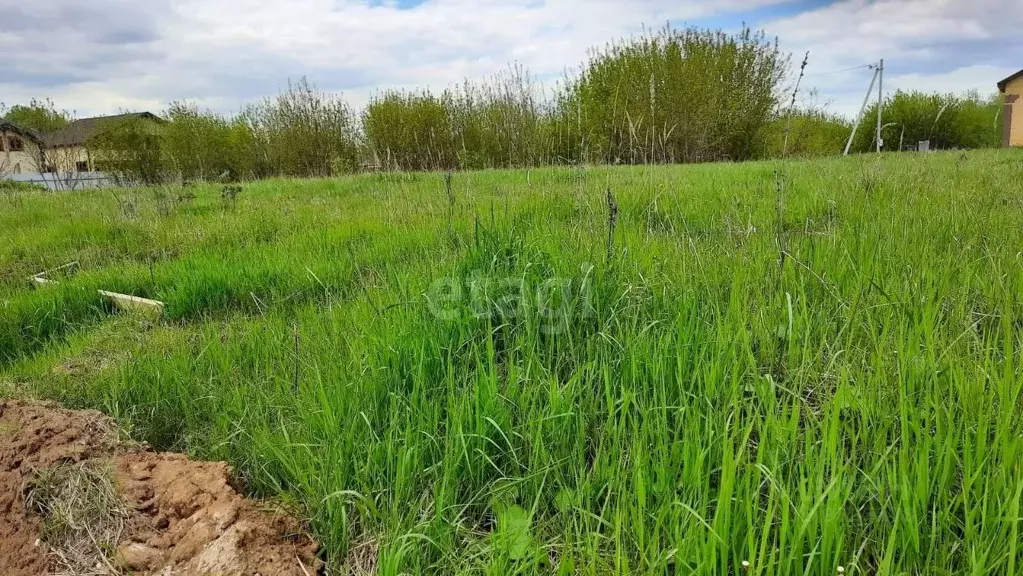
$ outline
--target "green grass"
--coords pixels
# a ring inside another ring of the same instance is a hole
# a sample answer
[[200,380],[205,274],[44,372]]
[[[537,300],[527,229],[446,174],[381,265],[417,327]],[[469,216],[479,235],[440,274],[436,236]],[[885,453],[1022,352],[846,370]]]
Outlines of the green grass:
[[[741,574],[744,560],[755,574],[898,574],[1023,574],[1021,523],[1023,436],[1023,156],[1017,150],[725,165],[499,171],[455,174],[452,206],[441,174],[384,174],[315,181],[269,180],[247,185],[235,205],[223,205],[217,189],[199,188],[194,202],[166,204],[166,191],[141,191],[117,200],[107,192],[26,194],[0,200],[0,392],[48,397],[114,414],[139,441],[233,463],[254,495],[282,495],[304,509],[337,574],[369,553],[380,574]],[[164,300],[169,314],[158,324],[113,314],[93,293],[97,286]],[[75,259],[82,265],[61,284],[30,290],[23,277]],[[605,190],[610,187],[621,209],[610,251]],[[530,309],[512,307],[517,282],[529,287]]]

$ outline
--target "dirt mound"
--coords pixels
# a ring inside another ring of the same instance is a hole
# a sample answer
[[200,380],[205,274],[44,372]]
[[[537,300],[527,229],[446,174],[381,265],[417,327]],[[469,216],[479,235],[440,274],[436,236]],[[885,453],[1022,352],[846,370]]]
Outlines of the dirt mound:
[[177,454],[158,454],[119,440],[117,429],[110,419],[95,411],[67,411],[53,404],[0,400],[0,527],[0,574],[35,576],[53,571],[54,556],[45,541],[44,518],[25,505],[25,489],[41,471],[64,465],[89,461],[109,461],[120,497],[130,517],[124,524],[125,531],[116,543],[116,553],[105,566],[97,566],[95,573],[127,573],[163,575],[284,575],[309,576],[322,570],[322,562],[316,557],[317,543],[303,533],[299,523],[287,515],[265,511],[256,503],[240,496],[230,484],[231,470],[225,463],[196,462]]

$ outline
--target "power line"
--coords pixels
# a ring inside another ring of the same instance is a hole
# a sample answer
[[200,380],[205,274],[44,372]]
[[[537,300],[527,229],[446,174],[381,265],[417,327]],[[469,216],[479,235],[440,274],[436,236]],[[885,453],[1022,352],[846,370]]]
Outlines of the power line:
[[851,71],[863,68],[871,69],[877,66],[875,64],[865,64],[842,69],[812,74],[808,74],[804,77],[814,77],[833,74],[844,72]]

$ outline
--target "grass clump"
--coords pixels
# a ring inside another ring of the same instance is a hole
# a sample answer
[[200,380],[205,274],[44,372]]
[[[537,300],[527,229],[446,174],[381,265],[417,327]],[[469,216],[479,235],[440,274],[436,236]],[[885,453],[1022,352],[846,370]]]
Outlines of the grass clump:
[[25,504],[44,518],[40,537],[55,557],[56,576],[97,576],[121,573],[115,566],[116,545],[130,516],[128,509],[117,493],[111,463],[99,460],[91,460],[80,463],[59,465],[40,471],[25,487]]

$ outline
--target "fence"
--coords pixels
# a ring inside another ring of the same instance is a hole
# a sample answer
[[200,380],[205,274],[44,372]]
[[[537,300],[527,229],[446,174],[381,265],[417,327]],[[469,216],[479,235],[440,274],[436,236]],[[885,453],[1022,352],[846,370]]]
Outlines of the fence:
[[0,179],[7,179],[44,186],[51,190],[77,190],[118,186],[117,182],[111,175],[101,172],[70,172],[68,173],[34,173],[6,174],[0,175]]

